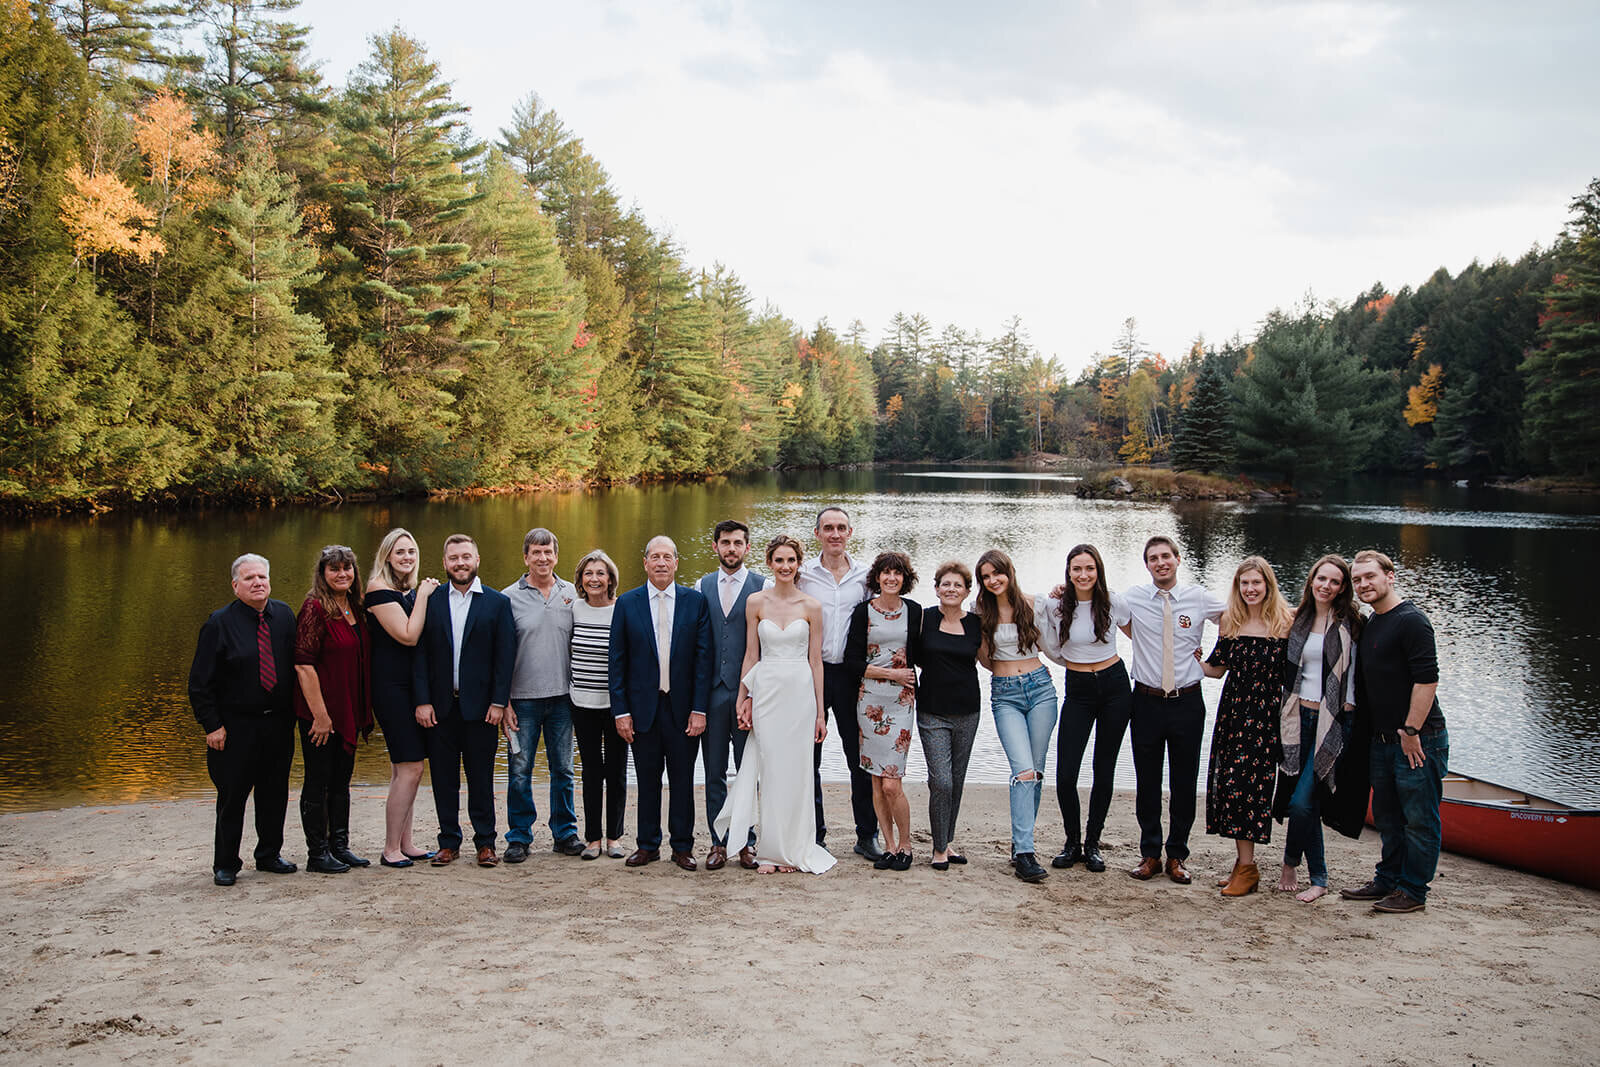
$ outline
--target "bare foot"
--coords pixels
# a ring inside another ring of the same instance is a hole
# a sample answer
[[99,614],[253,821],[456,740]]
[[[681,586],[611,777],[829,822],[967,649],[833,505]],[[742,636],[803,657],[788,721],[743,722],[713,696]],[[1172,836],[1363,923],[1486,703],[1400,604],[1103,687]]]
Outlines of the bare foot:
[[797,872],[798,868],[791,866],[781,866],[777,868],[777,872],[786,874],[795,873]]
[[779,868],[771,864],[762,864],[757,869],[757,874],[767,874],[769,875],[778,872]]
[[1282,869],[1280,880],[1276,887],[1278,892],[1293,893],[1298,892],[1300,888],[1297,878],[1297,868],[1284,865]]
[[1316,885],[1312,885],[1303,892],[1297,894],[1295,899],[1303,903],[1311,903],[1328,893],[1328,888]]

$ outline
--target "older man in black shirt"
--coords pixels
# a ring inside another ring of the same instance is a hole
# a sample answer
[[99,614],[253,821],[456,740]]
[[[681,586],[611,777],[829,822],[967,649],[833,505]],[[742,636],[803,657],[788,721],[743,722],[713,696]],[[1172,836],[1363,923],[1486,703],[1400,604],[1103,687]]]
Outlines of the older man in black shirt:
[[1374,912],[1402,913],[1423,910],[1441,846],[1440,802],[1449,749],[1445,721],[1435,696],[1439,675],[1434,631],[1426,615],[1409,601],[1402,601],[1394,588],[1395,568],[1388,556],[1371,549],[1357,553],[1352,568],[1352,583],[1357,596],[1374,610],[1362,629],[1356,658],[1357,698],[1373,728],[1370,761],[1373,821],[1380,833],[1383,848],[1373,878],[1361,887],[1341,891],[1344,899],[1373,901]]
[[272,873],[293,873],[297,866],[281,858],[294,734],[292,699],[295,676],[293,658],[295,616],[287,604],[270,598],[269,562],[261,556],[246,553],[233,562],[231,572],[235,600],[211,614],[201,629],[187,687],[195,718],[206,732],[208,771],[217,791],[213,870],[215,885],[233,885],[242,863],[239,853],[246,802],[255,793],[256,869]]

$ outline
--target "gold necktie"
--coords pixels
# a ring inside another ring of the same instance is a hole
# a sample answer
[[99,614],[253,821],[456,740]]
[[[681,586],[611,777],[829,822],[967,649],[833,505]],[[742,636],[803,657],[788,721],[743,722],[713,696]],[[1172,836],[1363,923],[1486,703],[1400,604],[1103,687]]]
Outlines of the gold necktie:
[[1174,627],[1173,597],[1170,590],[1157,590],[1163,602],[1162,633],[1162,672],[1161,685],[1164,692],[1170,694],[1176,690],[1174,643],[1175,636]]

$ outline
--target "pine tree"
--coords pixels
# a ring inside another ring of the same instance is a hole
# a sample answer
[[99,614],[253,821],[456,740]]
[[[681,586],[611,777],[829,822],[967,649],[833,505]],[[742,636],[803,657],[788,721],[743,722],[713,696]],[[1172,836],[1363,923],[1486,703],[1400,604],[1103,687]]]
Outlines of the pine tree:
[[304,140],[304,125],[323,111],[320,76],[306,56],[308,29],[279,17],[298,9],[300,0],[195,0],[190,19],[203,28],[208,54],[194,81],[193,95],[210,107],[226,154],[238,153],[250,132],[271,129],[275,154],[281,157],[295,140]]
[[1362,470],[1372,441],[1382,432],[1384,415],[1378,400],[1379,378],[1361,365],[1354,355],[1338,344],[1328,321],[1309,310],[1292,319],[1279,312],[1272,312],[1254,346],[1254,356],[1236,382],[1236,415],[1238,460],[1244,468],[1278,474],[1290,483],[1315,482]]
[[1223,362],[1217,355],[1209,355],[1202,364],[1188,405],[1184,410],[1170,451],[1174,469],[1213,472],[1226,470],[1231,466],[1236,435],[1233,424],[1229,377],[1223,368]]
[[1524,423],[1530,455],[1538,466],[1564,474],[1593,475],[1600,468],[1600,351],[1600,179],[1596,179],[1571,203],[1572,215],[1557,254],[1558,269],[1546,291],[1537,345],[1529,350],[1521,369],[1527,384]]

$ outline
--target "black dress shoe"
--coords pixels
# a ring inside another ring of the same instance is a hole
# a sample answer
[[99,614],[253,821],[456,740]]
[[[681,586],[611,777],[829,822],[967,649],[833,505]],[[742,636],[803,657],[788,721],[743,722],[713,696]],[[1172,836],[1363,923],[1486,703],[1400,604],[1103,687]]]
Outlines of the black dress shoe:
[[528,844],[517,842],[508,844],[504,854],[504,862],[512,864],[522,863],[530,856]]
[[414,861],[431,860],[435,857],[436,852],[431,850],[420,853],[410,853],[402,851],[405,857]]
[[859,839],[853,850],[856,854],[873,863],[884,856],[884,852],[877,847],[875,838]]
[[1095,873],[1104,873],[1106,869],[1106,864],[1102,856],[1097,842],[1091,842],[1083,847],[1083,860],[1086,870]]
[[267,861],[258,861],[255,866],[258,871],[277,874],[284,874],[295,873],[298,869],[297,865],[279,856]]
[[333,857],[328,851],[310,854],[307,860],[307,870],[311,872],[332,874],[345,873],[350,869],[349,865]]
[[414,866],[414,860],[404,856],[399,860],[395,861],[389,861],[385,855],[380,854],[380,864],[385,867],[394,868],[405,868]]
[[1059,869],[1069,869],[1083,858],[1083,851],[1078,843],[1069,841],[1064,846],[1061,852],[1052,859],[1052,867]]
[[949,860],[943,861],[931,861],[930,865],[934,870],[942,872],[948,871],[950,864]]
[[1015,873],[1018,879],[1031,883],[1036,883],[1044,880],[1047,876],[1047,871],[1038,863],[1034,853],[1020,853],[1015,856],[1014,863]]
[[236,880],[236,872],[220,868],[214,869],[214,884],[218,886],[231,886],[235,884]]
[[352,852],[347,848],[332,848],[329,853],[337,860],[353,868],[365,868],[371,865],[371,861]]
[[955,865],[967,865],[968,859],[962,854],[952,852],[948,854],[948,862]]

